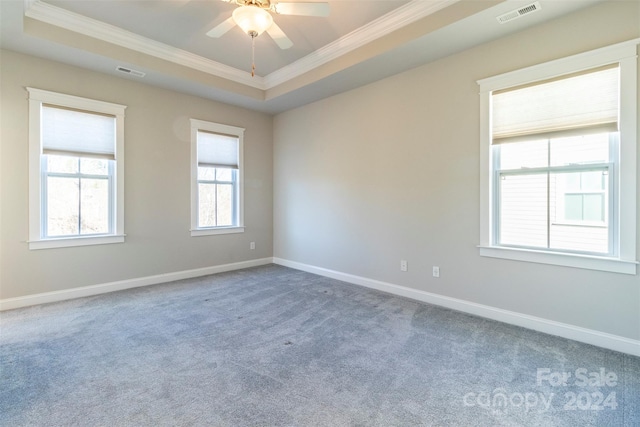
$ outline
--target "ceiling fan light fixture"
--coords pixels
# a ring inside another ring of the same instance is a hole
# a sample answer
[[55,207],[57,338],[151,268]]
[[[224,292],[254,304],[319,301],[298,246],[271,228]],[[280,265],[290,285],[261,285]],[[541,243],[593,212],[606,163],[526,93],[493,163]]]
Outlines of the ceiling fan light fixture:
[[273,23],[273,19],[270,13],[265,10],[255,6],[240,6],[234,10],[232,15],[235,22],[245,33],[253,37],[257,37],[270,27]]

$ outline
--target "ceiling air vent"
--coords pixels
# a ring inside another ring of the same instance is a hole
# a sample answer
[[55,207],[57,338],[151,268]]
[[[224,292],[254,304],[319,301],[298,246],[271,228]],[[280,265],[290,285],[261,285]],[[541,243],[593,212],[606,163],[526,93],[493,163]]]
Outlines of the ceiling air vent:
[[143,72],[135,70],[130,69],[122,66],[119,66],[115,69],[120,72],[138,77],[144,77],[146,74]]
[[512,11],[508,12],[497,17],[498,22],[502,24],[516,19],[528,14],[535,12],[541,9],[541,6],[539,2],[533,3]]

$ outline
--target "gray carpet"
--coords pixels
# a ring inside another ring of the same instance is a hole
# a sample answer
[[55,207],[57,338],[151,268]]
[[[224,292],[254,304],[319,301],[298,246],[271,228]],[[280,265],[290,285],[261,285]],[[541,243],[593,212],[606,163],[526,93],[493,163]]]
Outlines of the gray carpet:
[[[419,426],[640,426],[640,358],[619,353],[456,312],[275,265],[266,266],[76,300],[9,311],[0,314],[0,426]],[[563,386],[561,373],[572,373]]]

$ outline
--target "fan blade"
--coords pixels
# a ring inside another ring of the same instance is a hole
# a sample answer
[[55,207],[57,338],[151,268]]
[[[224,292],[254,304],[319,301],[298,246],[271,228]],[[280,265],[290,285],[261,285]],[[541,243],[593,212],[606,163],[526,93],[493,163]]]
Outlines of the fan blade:
[[266,31],[269,35],[281,49],[286,49],[290,48],[293,44],[292,42],[281,29],[277,24],[273,23]]
[[232,17],[229,18],[206,33],[207,36],[214,38],[219,38],[235,26],[236,24]]
[[274,11],[279,14],[288,15],[311,16],[325,17],[329,16],[330,8],[329,3],[324,3],[318,2],[316,3],[280,2],[275,4]]

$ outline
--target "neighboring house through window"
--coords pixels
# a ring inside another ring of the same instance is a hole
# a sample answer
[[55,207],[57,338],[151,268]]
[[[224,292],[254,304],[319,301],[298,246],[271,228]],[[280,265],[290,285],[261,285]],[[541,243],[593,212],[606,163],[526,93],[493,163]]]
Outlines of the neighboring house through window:
[[242,162],[244,129],[195,119],[191,119],[191,235],[196,236],[243,232],[243,173]]
[[629,42],[479,81],[481,89],[482,135],[481,190],[482,191],[480,255],[632,274],[636,274],[636,153],[637,71],[636,46],[638,41]]
[[124,242],[124,116],[125,106],[31,88],[27,88],[29,95],[29,172],[30,176],[29,221],[29,249],[37,249]]

